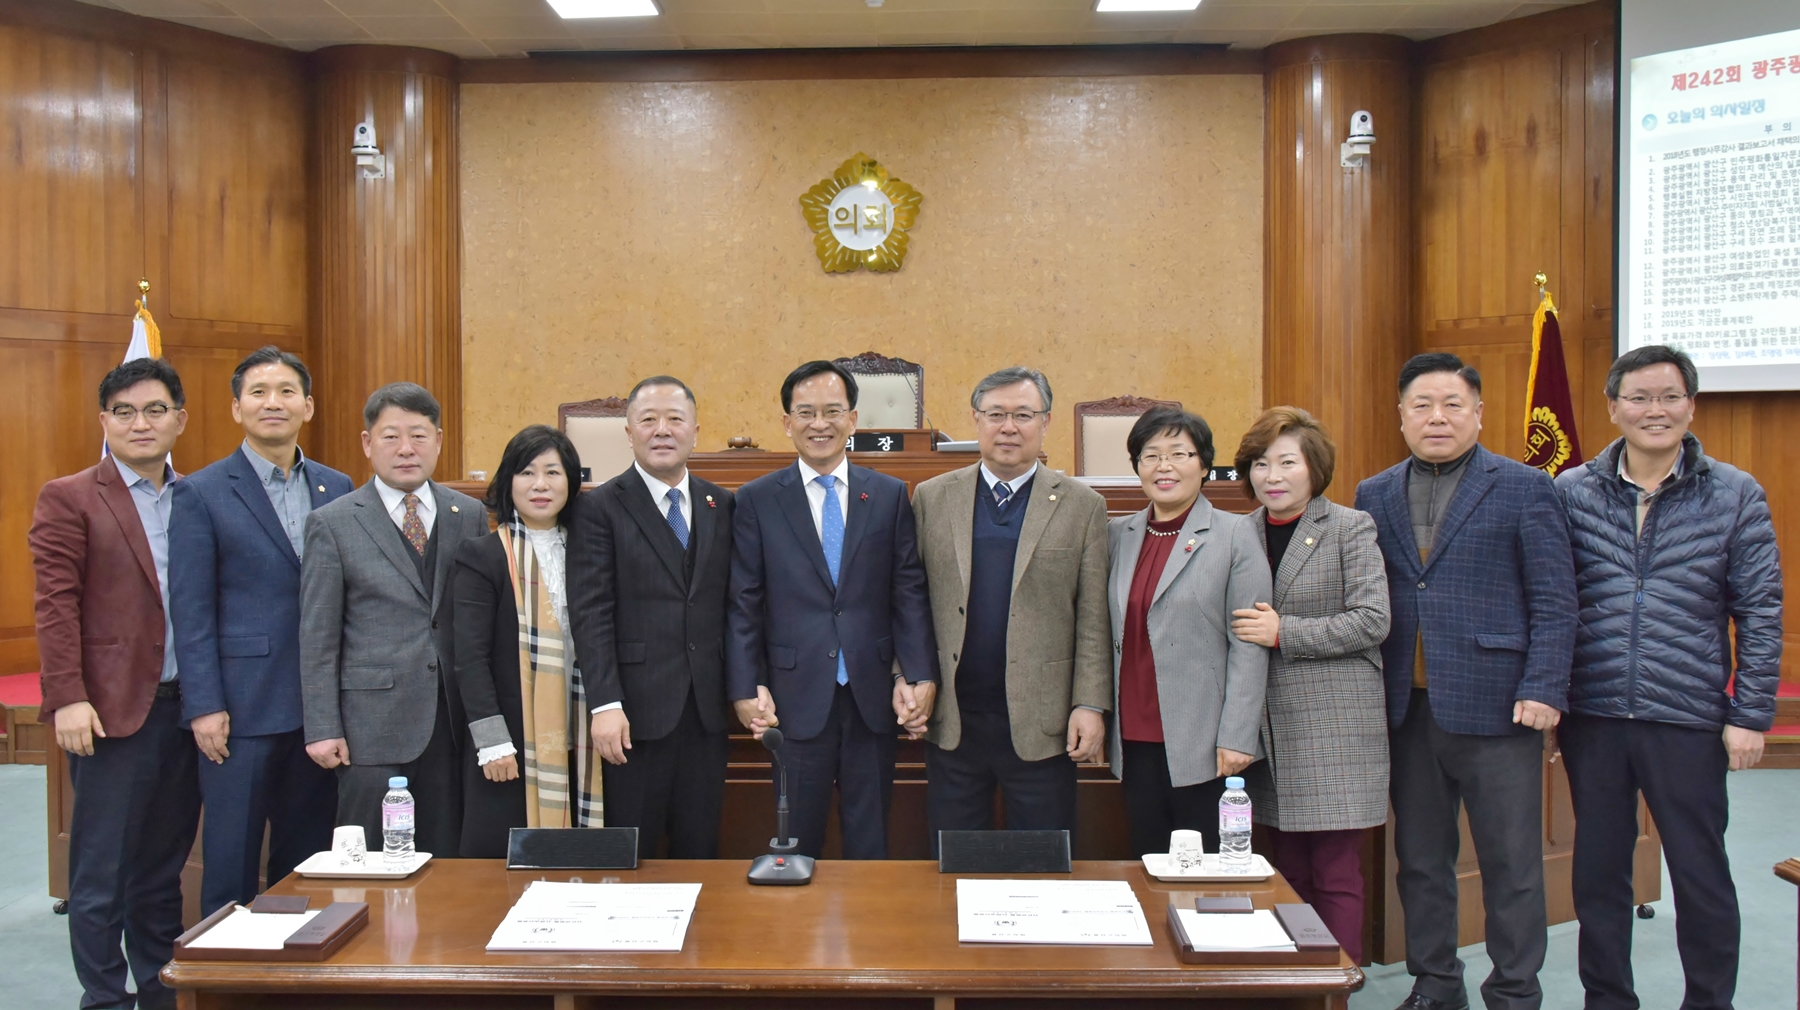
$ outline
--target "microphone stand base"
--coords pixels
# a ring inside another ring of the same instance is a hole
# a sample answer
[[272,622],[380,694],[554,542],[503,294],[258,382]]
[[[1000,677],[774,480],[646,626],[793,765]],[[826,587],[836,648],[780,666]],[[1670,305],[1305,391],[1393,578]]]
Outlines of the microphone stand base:
[[815,859],[804,855],[771,853],[756,857],[751,864],[747,876],[749,883],[756,885],[777,885],[794,886],[811,884]]

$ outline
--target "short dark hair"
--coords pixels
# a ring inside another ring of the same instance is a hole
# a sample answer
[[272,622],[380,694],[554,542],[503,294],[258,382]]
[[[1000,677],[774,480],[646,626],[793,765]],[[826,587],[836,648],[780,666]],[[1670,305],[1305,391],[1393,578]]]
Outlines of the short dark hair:
[[1609,369],[1605,386],[1605,394],[1609,400],[1618,398],[1623,379],[1629,373],[1658,364],[1674,364],[1681,375],[1685,391],[1690,397],[1699,391],[1697,369],[1691,357],[1682,350],[1664,345],[1645,345],[1631,350],[1617,357]]
[[566,526],[580,491],[581,466],[577,450],[565,433],[549,425],[537,424],[526,427],[515,434],[505,447],[501,460],[487,490],[484,503],[498,524],[503,525],[512,521],[516,513],[511,491],[513,478],[546,451],[554,450],[558,453],[569,480],[569,496],[558,516],[558,524]]
[[780,395],[784,413],[791,412],[792,396],[793,389],[800,383],[814,377],[828,373],[836,374],[843,382],[846,388],[849,408],[855,409],[859,394],[856,380],[849,371],[834,361],[824,360],[814,360],[801,365],[788,374],[781,387]]
[[1267,452],[1272,443],[1283,435],[1293,433],[1297,438],[1309,472],[1311,497],[1321,496],[1331,483],[1335,470],[1336,448],[1323,426],[1306,409],[1290,406],[1276,406],[1263,411],[1242,438],[1234,460],[1244,490],[1254,499],[1255,490],[1250,477],[1251,465]]
[[146,358],[128,360],[109,372],[101,381],[98,391],[99,406],[103,410],[110,408],[113,398],[132,386],[145,381],[160,381],[167,389],[174,408],[179,409],[185,407],[185,397],[179,376],[175,369],[163,358]]
[[1481,376],[1476,369],[1467,365],[1455,354],[1443,352],[1417,354],[1407,361],[1400,372],[1397,389],[1399,395],[1404,396],[1410,385],[1418,378],[1424,375],[1443,372],[1456,374],[1470,386],[1479,398],[1482,388]]
[[425,416],[436,426],[441,427],[441,407],[433,395],[422,386],[409,382],[397,382],[382,386],[371,394],[365,404],[363,415],[365,429],[372,429],[377,419],[385,409],[392,407]]
[[1127,446],[1133,468],[1137,468],[1142,451],[1150,440],[1160,435],[1187,435],[1200,455],[1203,471],[1210,471],[1216,458],[1212,431],[1206,421],[1198,415],[1174,406],[1158,405],[1140,416],[1128,435]]
[[678,378],[667,375],[656,375],[641,380],[634,385],[626,399],[628,404],[635,399],[638,393],[646,387],[659,386],[671,386],[678,387],[686,396],[690,400],[690,404],[697,406],[697,400],[691,388],[684,382]]
[[312,395],[312,380],[308,369],[298,356],[272,344],[261,347],[243,359],[236,367],[231,378],[231,387],[234,400],[241,398],[244,375],[252,368],[270,364],[284,365],[292,369],[298,376],[304,397]]

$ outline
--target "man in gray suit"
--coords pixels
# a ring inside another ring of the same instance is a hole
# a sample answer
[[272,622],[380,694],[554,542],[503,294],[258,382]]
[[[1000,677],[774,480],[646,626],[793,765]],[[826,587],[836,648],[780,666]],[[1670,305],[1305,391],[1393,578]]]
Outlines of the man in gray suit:
[[488,533],[485,511],[477,500],[430,481],[443,443],[440,406],[429,392],[413,383],[394,383],[375,390],[364,407],[363,448],[376,475],[366,485],[309,514],[305,531],[300,642],[306,750],[315,762],[339,775],[337,824],[363,826],[372,848],[381,844],[381,804],[391,776],[405,776],[414,799],[417,849],[440,854],[456,853],[461,829],[461,795],[458,756],[465,749],[454,728],[465,724],[453,685],[452,628],[447,578],[459,544]]
[[1106,503],[1100,493],[1039,465],[1038,457],[1050,419],[1051,388],[1041,372],[1014,366],[980,380],[970,399],[983,460],[978,464],[932,478],[919,486],[913,498],[944,682],[927,728],[928,819],[934,852],[939,830],[991,830],[996,787],[1003,793],[1008,829],[1075,829],[1076,762],[1096,760],[1103,754],[1105,714],[1112,706]]

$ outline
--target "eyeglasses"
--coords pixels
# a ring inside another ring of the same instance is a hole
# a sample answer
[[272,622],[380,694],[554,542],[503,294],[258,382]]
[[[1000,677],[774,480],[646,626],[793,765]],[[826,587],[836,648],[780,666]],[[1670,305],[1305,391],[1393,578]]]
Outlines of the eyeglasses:
[[1043,415],[1044,412],[1026,410],[1011,412],[995,410],[981,412],[980,415],[987,424],[997,426],[1004,424],[1009,416],[1016,425],[1023,426],[1028,425]]
[[173,409],[169,404],[158,401],[141,408],[123,403],[113,405],[108,411],[115,420],[122,424],[131,424],[141,412],[148,421],[155,423],[163,419]]
[[1198,458],[1199,454],[1195,452],[1179,450],[1167,454],[1145,453],[1140,455],[1138,464],[1140,468],[1147,465],[1154,469],[1166,462],[1173,466],[1179,466]]
[[839,407],[827,407],[822,412],[809,407],[800,407],[792,410],[791,415],[797,420],[804,423],[809,423],[815,419],[822,418],[827,422],[834,423],[840,421],[850,412],[846,409]]
[[1636,410],[1642,410],[1653,404],[1657,404],[1670,409],[1676,408],[1689,398],[1687,393],[1667,394],[1659,396],[1648,396],[1636,394],[1619,398],[1619,400]]

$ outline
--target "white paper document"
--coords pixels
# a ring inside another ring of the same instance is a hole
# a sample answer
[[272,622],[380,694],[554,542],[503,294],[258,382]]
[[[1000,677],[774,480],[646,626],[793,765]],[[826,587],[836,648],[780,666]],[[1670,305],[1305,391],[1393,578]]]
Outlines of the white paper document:
[[698,883],[644,884],[599,884],[539,881],[532,883],[503,919],[485,948],[489,951],[680,951],[702,885]]
[[1085,945],[1149,945],[1153,943],[1145,917],[1132,889],[1126,881],[1106,881],[958,879],[957,892],[959,940],[965,942],[1022,943]]
[[254,913],[248,907],[240,906],[187,946],[191,948],[269,950],[282,950],[286,940],[323,910],[319,909],[298,913]]
[[1265,909],[1258,909],[1247,915],[1239,913],[1200,913],[1192,909],[1177,909],[1177,915],[1195,951],[1294,951],[1298,948],[1272,911]]

